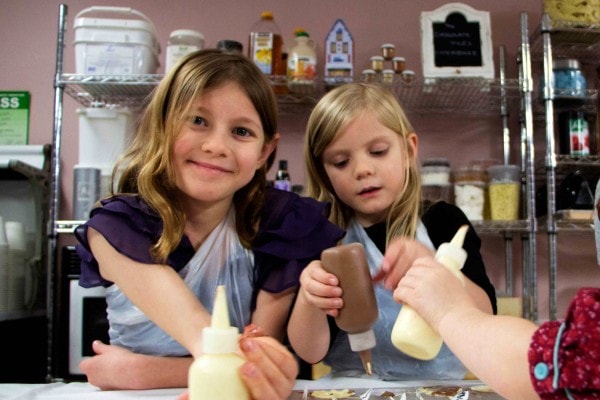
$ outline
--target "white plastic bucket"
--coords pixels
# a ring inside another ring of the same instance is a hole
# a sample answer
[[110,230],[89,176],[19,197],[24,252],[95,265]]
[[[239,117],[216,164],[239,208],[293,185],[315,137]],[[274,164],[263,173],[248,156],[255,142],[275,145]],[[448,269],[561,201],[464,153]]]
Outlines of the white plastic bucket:
[[[142,74],[155,74],[159,65],[160,45],[156,37],[156,32],[153,24],[145,15],[138,11],[127,7],[115,7],[93,6],[78,13],[74,21],[76,73],[87,75],[119,75]],[[93,18],[88,15],[113,15],[120,18]]]

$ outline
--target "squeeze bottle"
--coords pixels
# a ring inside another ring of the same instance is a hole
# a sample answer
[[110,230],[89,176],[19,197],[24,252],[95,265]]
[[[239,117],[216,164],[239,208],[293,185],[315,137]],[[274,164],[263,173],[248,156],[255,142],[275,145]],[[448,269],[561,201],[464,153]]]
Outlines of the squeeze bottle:
[[342,291],[343,305],[336,320],[338,327],[348,333],[349,342],[352,351],[358,352],[366,372],[370,375],[372,374],[372,366],[371,349],[376,345],[376,339],[372,327],[378,317],[378,309],[371,277],[363,246],[359,243],[352,243],[327,249],[321,253],[321,259],[322,267],[327,271],[337,276]]
[[[395,347],[409,356],[422,360],[430,360],[437,356],[443,343],[442,339],[425,320],[420,317],[415,310],[404,304],[399,313],[391,333],[391,340]],[[467,257],[467,253],[462,247],[466,233],[468,229],[468,225],[463,225],[458,230],[451,242],[441,244],[436,253],[435,259],[452,271],[461,281],[464,285],[464,277],[460,270],[462,268]]]
[[217,287],[214,301],[211,326],[203,329],[203,355],[195,359],[190,368],[188,377],[189,395],[190,400],[203,400],[226,399],[249,400],[250,396],[239,374],[239,368],[245,362],[243,358],[237,354],[239,333],[237,328],[230,326],[225,290],[223,285]]

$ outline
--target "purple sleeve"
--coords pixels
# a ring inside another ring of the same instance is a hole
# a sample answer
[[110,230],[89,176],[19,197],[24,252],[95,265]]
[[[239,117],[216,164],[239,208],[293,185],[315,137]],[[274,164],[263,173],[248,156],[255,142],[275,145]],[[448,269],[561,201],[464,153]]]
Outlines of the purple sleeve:
[[535,390],[542,399],[563,399],[568,397],[567,393],[573,398],[600,398],[600,288],[581,288],[569,307],[566,319],[562,322],[558,321],[550,321],[542,324],[534,334],[530,346],[528,356],[531,380]]
[[322,251],[327,248],[334,246],[344,236],[344,231],[328,220],[328,205],[309,198],[301,197],[291,193],[275,190],[268,193],[267,200],[266,213],[261,224],[261,229],[253,247],[257,272],[259,288],[273,293],[277,293],[291,287],[298,286],[300,273],[309,262],[319,258]]
[[87,229],[90,227],[98,231],[116,250],[134,260],[145,263],[153,263],[149,250],[161,230],[160,220],[134,196],[122,196],[101,201],[103,205],[92,210],[90,218],[84,225],[78,227],[74,233],[79,243],[76,247],[77,253],[81,259],[81,268],[80,285],[84,287],[103,286],[110,286],[112,282],[105,280],[100,274],[98,264],[91,251],[87,238]]

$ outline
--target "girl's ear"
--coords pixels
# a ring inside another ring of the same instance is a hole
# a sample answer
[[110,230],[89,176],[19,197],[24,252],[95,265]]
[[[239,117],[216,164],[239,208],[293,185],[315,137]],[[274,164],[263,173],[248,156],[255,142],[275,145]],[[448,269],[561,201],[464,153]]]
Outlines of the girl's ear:
[[280,135],[281,134],[277,133],[273,136],[273,138],[269,143],[265,143],[262,150],[261,155],[258,161],[257,168],[258,169],[262,167],[268,158],[271,154],[276,148],[279,140],[280,139]]
[[409,153],[412,157],[412,158],[417,159],[418,153],[418,139],[417,134],[413,132],[408,135],[407,140],[408,149]]

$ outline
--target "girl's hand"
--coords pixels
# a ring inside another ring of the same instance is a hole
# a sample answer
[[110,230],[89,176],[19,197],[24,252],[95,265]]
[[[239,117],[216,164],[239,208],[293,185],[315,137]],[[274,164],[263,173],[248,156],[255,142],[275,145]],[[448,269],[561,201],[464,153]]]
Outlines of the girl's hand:
[[324,270],[319,260],[314,260],[302,272],[300,278],[300,285],[299,296],[302,296],[307,303],[315,307],[320,309],[327,314],[333,317],[339,316],[339,310],[343,305],[342,294],[342,290],[339,286],[339,280],[335,275]]
[[395,289],[398,283],[412,266],[416,259],[422,257],[433,256],[434,252],[416,240],[407,238],[397,238],[391,242],[386,250],[380,269],[373,278],[374,282],[383,281],[384,286],[387,290],[391,290]]

